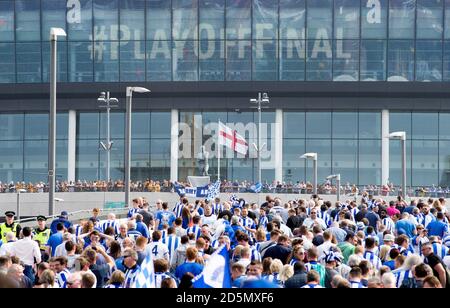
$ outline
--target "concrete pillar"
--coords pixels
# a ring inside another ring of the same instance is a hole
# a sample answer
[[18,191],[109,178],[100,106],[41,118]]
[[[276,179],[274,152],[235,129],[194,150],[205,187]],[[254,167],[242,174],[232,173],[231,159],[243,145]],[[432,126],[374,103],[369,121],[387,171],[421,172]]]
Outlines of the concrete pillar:
[[67,180],[70,182],[71,181],[75,181],[76,159],[76,117],[77,115],[75,110],[69,110],[68,117],[68,168],[67,172],[68,176]]
[[275,127],[275,158],[274,156],[275,162],[275,180],[278,181],[282,182],[283,178],[283,111],[282,109],[278,109],[276,110]]
[[390,129],[389,124],[390,126],[389,117],[389,110],[382,110],[382,142],[381,147],[382,157],[382,168],[381,177],[382,185],[387,184],[389,180],[389,170],[390,168],[389,163],[389,159],[390,155],[389,148],[390,138],[389,140]]
[[178,181],[178,161],[179,143],[178,139],[179,135],[179,114],[178,110],[174,109],[171,112],[171,155],[170,174],[170,178],[172,182]]

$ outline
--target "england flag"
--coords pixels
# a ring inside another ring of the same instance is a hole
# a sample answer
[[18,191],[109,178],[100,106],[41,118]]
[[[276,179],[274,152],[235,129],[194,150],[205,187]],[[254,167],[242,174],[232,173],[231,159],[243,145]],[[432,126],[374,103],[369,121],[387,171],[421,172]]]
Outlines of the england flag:
[[245,155],[247,154],[249,146],[244,137],[238,134],[237,131],[232,129],[220,122],[219,121],[218,140],[219,145],[224,145],[227,147],[240,154]]
[[133,284],[132,284],[131,288],[155,288],[156,286],[155,281],[154,266],[153,262],[152,255],[153,254],[149,253],[141,265],[139,273],[136,274],[136,277]]
[[192,280],[194,288],[231,288],[231,275],[229,263],[229,257],[227,249],[225,245],[223,245],[210,257],[203,270],[201,274],[197,276]]

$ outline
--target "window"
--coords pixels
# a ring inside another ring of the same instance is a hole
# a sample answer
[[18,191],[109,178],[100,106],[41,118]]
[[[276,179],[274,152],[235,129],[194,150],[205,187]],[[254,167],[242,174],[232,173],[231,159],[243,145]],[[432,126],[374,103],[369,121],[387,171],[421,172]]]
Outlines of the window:
[[[358,176],[359,180],[359,185],[371,185],[381,183],[381,140],[359,140],[359,159],[358,163],[359,169],[358,168],[359,174]],[[393,161],[391,157],[391,167]],[[388,180],[392,181],[392,178]],[[399,183],[398,181],[393,183]]]
[[361,81],[386,81],[386,74],[387,42],[383,40],[361,40],[361,50],[360,73],[360,77]]
[[332,117],[332,122],[333,130],[332,128],[333,138],[337,138],[356,139],[358,138],[358,113],[354,112],[333,112]]
[[252,62],[252,56],[251,41],[227,41],[226,43],[227,49],[226,54],[227,60],[226,69],[227,67],[226,78],[229,81],[246,81],[251,80]]
[[73,41],[80,40],[93,40],[92,29],[92,10],[93,0],[78,0],[76,1],[72,1],[71,5],[68,9],[67,14],[67,18],[68,38]]
[[223,81],[225,77],[225,68],[224,49],[225,41],[209,41],[203,40],[199,42],[199,58],[200,80],[205,81]]
[[17,77],[17,83],[39,83],[42,81],[41,76],[41,43],[16,43]]
[[[68,68],[67,67],[68,64],[67,59],[67,41],[57,41],[57,82],[67,82],[68,77],[67,72]],[[50,82],[50,69],[51,48],[49,43],[43,43],[42,46],[43,73],[43,82]]]
[[333,0],[308,0],[307,5],[307,38],[314,40],[327,40],[333,38],[332,32],[333,10]]
[[308,52],[306,64],[306,81],[332,81],[332,41],[327,39],[323,40],[308,40],[307,43]]
[[388,60],[388,81],[414,81],[414,41],[408,40],[391,40],[389,43]]
[[120,81],[145,81],[145,46],[144,42],[140,41],[130,41],[127,43],[121,44],[120,49]]
[[279,64],[280,68],[279,79],[289,81],[301,81],[305,79],[305,64],[306,44],[304,40],[280,40],[280,57]]
[[15,83],[16,74],[15,73],[15,43],[0,43],[0,65],[3,69],[0,72],[0,83]]
[[[119,40],[119,9],[119,0],[94,0],[94,7],[93,11],[94,21],[94,40],[98,41],[113,40]],[[125,30],[126,29],[121,29],[120,39],[126,41],[131,39],[131,33]]]
[[271,0],[255,0],[253,3],[253,39],[259,40],[263,40],[278,39],[278,2]]
[[381,139],[381,112],[359,112],[359,138],[364,139],[362,138],[369,139]]
[[355,40],[337,40],[333,43],[335,44],[334,50],[333,73],[334,74],[333,79],[335,81],[359,81],[359,41]]
[[367,39],[385,39],[387,36],[387,27],[388,5],[388,0],[369,0],[365,1],[361,1],[361,34],[362,38]]
[[[94,44],[94,80],[97,82],[115,82],[119,81],[119,55],[118,57],[119,41],[106,41],[104,42],[98,42]],[[130,45],[133,45],[133,42],[129,42]]]
[[416,1],[406,0],[390,0],[389,21],[389,38],[394,39],[414,39],[414,30],[415,12]]
[[40,1],[20,0],[15,1],[16,18],[15,22],[16,32],[16,39],[19,41],[41,41],[40,30]]
[[439,119],[437,113],[422,113],[412,112],[412,139],[438,139]]
[[438,41],[416,40],[416,81],[429,81],[438,82],[442,81],[442,41]]
[[171,41],[147,41],[147,81],[168,81],[172,80],[172,64],[171,45]]
[[280,36],[282,39],[295,40],[306,39],[305,26],[306,17],[305,2],[307,0],[280,0]]
[[174,58],[173,63],[173,77],[174,81],[198,81],[198,59],[197,55],[198,47],[198,41],[174,41],[173,58]]
[[4,0],[6,1],[0,1],[0,42],[3,42],[14,41],[14,1],[8,1]]
[[69,42],[69,50],[68,54],[69,64],[69,82],[93,82],[93,55],[92,44],[88,42]]
[[[42,38],[48,38],[50,33],[50,28],[55,27],[66,29],[66,1],[54,0],[41,0],[42,6]],[[62,36],[57,38],[62,41],[66,40],[66,36]]]
[[253,80],[264,80],[268,81],[273,80],[278,80],[278,47],[277,45],[278,41],[274,40],[259,40],[253,42]]
[[173,36],[174,40],[189,40],[198,39],[198,5],[197,0],[172,0],[173,16]]
[[224,20],[225,22],[225,4],[226,0],[199,0],[199,36],[200,40],[206,40],[210,41],[219,40],[223,40],[225,37]]
[[23,140],[24,120],[24,114],[0,114],[0,140]]
[[443,31],[443,0],[417,0],[417,32],[416,39],[441,39]]
[[130,33],[130,37],[129,40],[145,40],[145,0],[120,0],[120,28],[122,33]]
[[334,35],[335,39],[355,39],[359,38],[360,30],[359,24],[360,24],[360,0],[335,0],[334,5],[334,29],[335,33]]
[[251,32],[252,28],[251,23],[251,12],[252,0],[227,0],[226,24],[227,26],[226,32],[226,36],[228,40],[233,40],[237,39],[242,40],[246,39],[247,40],[251,38]]
[[164,41],[172,39],[171,22],[171,1],[163,0],[153,0],[151,1],[147,1],[147,40],[160,40]]
[[306,115],[306,138],[331,138],[331,112],[307,112]]

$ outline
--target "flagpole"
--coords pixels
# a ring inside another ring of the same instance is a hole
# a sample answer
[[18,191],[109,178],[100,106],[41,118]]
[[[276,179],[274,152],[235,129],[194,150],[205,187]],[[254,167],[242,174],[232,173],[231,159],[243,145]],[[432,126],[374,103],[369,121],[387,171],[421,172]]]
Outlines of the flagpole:
[[218,124],[217,135],[217,146],[218,152],[217,156],[218,160],[218,168],[217,175],[219,183],[220,181],[220,123],[221,123],[219,118]]

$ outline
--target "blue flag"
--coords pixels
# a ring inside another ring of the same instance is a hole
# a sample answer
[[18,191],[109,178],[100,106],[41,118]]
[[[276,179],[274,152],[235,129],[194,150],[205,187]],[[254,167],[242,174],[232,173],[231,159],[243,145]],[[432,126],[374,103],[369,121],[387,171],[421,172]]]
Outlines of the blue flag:
[[227,249],[225,245],[223,245],[213,254],[207,262],[201,274],[197,276],[192,280],[194,288],[232,288],[231,275],[229,261],[229,255]]
[[216,181],[215,183],[209,186],[209,190],[207,198],[208,201],[212,200],[217,197],[220,193],[220,189],[221,183],[220,181]]
[[174,184],[175,191],[178,195],[182,195],[182,194],[188,197],[201,198],[205,198],[208,196],[209,190],[209,184],[208,186],[200,187],[183,187],[185,186]]
[[256,193],[260,193],[262,189],[262,184],[259,182],[257,183],[256,184],[251,186],[250,188],[251,192]]
[[141,265],[139,272],[136,274],[136,278],[134,282],[131,286],[131,288],[155,288],[155,283],[154,266],[152,257],[152,253],[149,253]]

